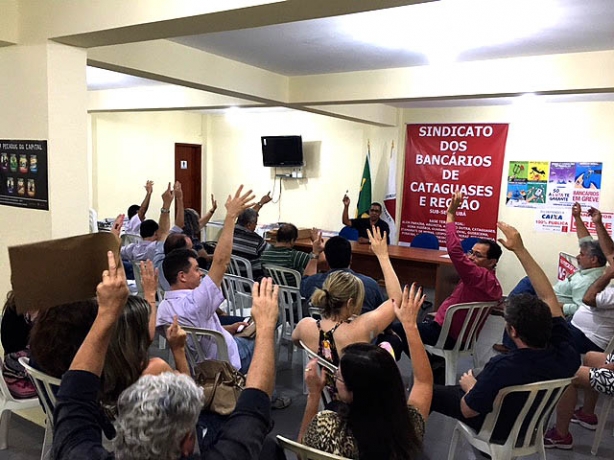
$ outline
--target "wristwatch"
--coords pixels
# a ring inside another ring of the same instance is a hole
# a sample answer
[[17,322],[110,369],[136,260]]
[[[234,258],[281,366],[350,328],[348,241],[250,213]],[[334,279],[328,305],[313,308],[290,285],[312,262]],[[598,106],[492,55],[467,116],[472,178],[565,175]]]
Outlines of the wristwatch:
[[170,213],[170,209],[169,209],[162,207],[160,211],[162,213]]
[[312,259],[317,259],[319,258],[319,254],[317,254],[313,252],[312,251],[309,255],[309,258]]

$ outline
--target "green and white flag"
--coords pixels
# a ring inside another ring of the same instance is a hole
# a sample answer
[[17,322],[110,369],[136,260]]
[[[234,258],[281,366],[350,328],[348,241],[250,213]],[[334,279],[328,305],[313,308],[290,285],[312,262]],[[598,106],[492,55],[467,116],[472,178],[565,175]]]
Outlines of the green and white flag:
[[372,187],[370,169],[370,148],[369,145],[362,177],[360,191],[357,206],[357,210],[356,217],[369,217],[369,211],[372,200]]

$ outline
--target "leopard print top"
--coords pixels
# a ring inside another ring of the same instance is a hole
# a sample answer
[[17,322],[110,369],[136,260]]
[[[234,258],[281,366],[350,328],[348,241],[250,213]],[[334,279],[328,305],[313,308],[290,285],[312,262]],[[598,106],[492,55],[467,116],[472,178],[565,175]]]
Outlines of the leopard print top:
[[[359,455],[356,441],[347,424],[336,412],[328,410],[323,410],[317,414],[310,423],[303,438],[303,444],[310,447],[330,453],[352,459],[358,459]],[[425,423],[423,417],[414,406],[407,405],[411,423],[416,427],[418,436],[423,439],[425,428]]]

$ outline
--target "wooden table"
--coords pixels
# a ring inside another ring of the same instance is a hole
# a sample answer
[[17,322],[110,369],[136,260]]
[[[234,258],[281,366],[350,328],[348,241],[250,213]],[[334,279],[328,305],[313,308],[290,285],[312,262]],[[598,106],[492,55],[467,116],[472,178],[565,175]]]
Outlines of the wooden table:
[[[435,290],[434,306],[436,310],[444,299],[449,296],[458,283],[459,277],[451,261],[447,255],[447,251],[434,250],[391,245],[389,249],[390,258],[401,285],[417,282],[421,285]],[[360,244],[356,242],[351,242],[352,248],[352,259],[351,266],[352,270],[366,275],[378,280],[383,279],[383,275],[376,257],[370,250],[369,244]],[[310,239],[301,239],[296,242],[295,249],[310,252],[312,247]]]

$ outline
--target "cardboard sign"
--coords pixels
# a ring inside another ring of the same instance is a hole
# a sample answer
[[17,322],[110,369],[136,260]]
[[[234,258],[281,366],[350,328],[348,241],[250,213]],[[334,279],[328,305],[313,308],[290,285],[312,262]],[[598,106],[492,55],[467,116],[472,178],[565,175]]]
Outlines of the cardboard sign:
[[113,251],[116,255],[116,261],[121,264],[119,254],[120,240],[113,234],[104,232],[11,247],[8,249],[11,269],[11,280],[18,313],[22,314],[28,311],[43,310],[58,305],[87,299],[96,296],[96,288],[101,279],[102,272],[108,268],[107,251]]

